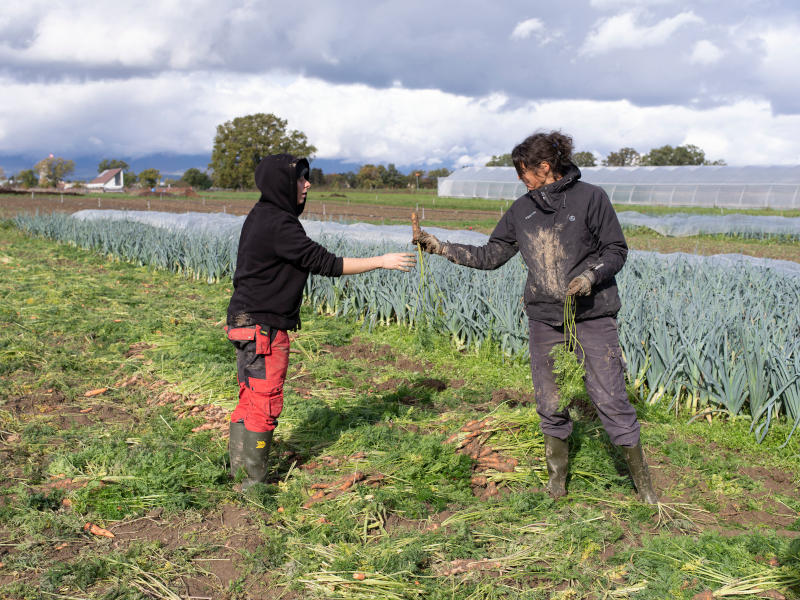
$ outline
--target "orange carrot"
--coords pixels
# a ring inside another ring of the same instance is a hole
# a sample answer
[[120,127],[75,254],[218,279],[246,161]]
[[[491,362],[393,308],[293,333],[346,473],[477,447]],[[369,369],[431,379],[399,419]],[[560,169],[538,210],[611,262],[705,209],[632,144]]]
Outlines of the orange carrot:
[[96,396],[102,394],[108,390],[107,386],[102,388],[99,388],[90,390],[86,392],[85,392],[84,396],[87,397],[91,397]]
[[113,533],[108,530],[91,523],[92,522],[88,522],[83,527],[84,531],[86,531],[94,535],[99,536],[111,538],[115,537]]
[[357,572],[353,574],[353,579],[360,581],[361,581],[365,580],[366,576],[365,574],[360,572]]
[[421,236],[421,229],[419,225],[419,220],[418,216],[415,211],[411,213],[412,233],[412,243],[416,244]]

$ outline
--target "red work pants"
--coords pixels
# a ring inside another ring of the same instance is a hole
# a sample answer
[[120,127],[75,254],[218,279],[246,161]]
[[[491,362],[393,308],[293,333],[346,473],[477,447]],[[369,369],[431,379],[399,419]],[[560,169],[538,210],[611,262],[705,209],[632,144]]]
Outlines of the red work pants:
[[229,340],[236,346],[237,362],[237,373],[239,385],[239,402],[231,416],[231,422],[239,422],[243,421],[246,429],[253,432],[263,432],[275,430],[283,405],[283,389],[288,366],[290,343],[286,330],[263,330],[257,325],[252,327],[226,328]]

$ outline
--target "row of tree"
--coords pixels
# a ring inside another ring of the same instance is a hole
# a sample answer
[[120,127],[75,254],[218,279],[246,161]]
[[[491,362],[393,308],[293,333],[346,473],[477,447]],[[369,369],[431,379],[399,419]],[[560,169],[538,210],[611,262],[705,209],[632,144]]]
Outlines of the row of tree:
[[[31,169],[22,170],[8,179],[15,185],[27,188],[38,187],[56,187],[58,183],[63,181],[74,172],[74,161],[52,156],[40,161]],[[157,186],[163,180],[159,169],[152,168],[144,169],[138,175],[130,169],[128,163],[119,159],[103,159],[98,165],[97,170],[98,174],[110,169],[121,168],[124,174],[124,182],[126,187],[132,187],[137,186],[151,188]],[[209,189],[212,185],[212,179],[208,174],[196,168],[190,168],[178,179],[166,179],[165,183],[175,185],[186,185],[198,189]],[[0,179],[4,179],[4,172],[0,167]]]
[[[724,160],[709,161],[706,157],[704,151],[696,145],[689,144],[675,147],[667,145],[652,149],[647,153],[643,155],[630,147],[624,147],[614,152],[610,152],[600,163],[604,166],[670,166],[693,165],[726,165]],[[572,154],[573,162],[580,167],[597,167],[597,158],[592,152],[580,151]],[[485,166],[513,166],[510,153],[491,157]]]
[[[213,186],[228,189],[254,189],[254,169],[263,157],[271,154],[286,153],[311,159],[317,151],[302,131],[287,129],[287,121],[269,113],[259,113],[236,118],[217,126],[208,173],[195,168],[188,169],[178,181],[170,179],[169,183],[184,183],[198,189],[207,189]],[[311,168],[310,179],[312,184],[343,188],[373,189],[378,188],[436,188],[437,178],[451,174],[447,169],[416,170],[404,175],[392,163],[385,165],[363,164],[358,171],[325,175],[320,168]],[[665,145],[642,155],[632,148],[624,147],[602,159],[603,166],[672,165],[725,165],[724,161],[708,161],[703,150],[694,145],[673,146]],[[54,186],[74,171],[74,162],[51,156],[38,163],[33,169],[20,172],[15,178],[15,183],[27,186]],[[136,175],[125,161],[117,159],[103,159],[98,165],[98,174],[107,169],[119,168],[123,170],[126,185],[156,186],[162,180],[158,169],[145,169]],[[579,167],[597,166],[597,157],[591,152],[581,151],[573,154],[573,160]],[[486,166],[512,166],[511,154],[492,156]]]

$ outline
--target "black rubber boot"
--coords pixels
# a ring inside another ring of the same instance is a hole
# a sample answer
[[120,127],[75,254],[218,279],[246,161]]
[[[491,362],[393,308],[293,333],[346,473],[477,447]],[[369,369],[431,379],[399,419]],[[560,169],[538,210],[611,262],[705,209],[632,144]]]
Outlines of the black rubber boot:
[[554,499],[558,499],[566,495],[566,490],[565,485],[568,466],[568,460],[569,446],[567,442],[568,441],[544,434],[546,462],[549,478],[546,488],[550,496]]
[[649,470],[642,449],[641,444],[632,447],[620,446],[629,469],[635,486],[642,502],[649,504],[658,504],[658,498],[652,486]]
[[266,479],[268,468],[268,460],[269,452],[273,435],[273,431],[263,432],[255,432],[249,431],[245,427],[243,437],[243,460],[244,466],[247,472],[247,478],[242,482],[241,490],[245,491],[253,485],[257,483],[263,483]]
[[245,429],[243,421],[229,422],[229,441],[230,475],[234,478],[240,467],[244,467],[244,433]]

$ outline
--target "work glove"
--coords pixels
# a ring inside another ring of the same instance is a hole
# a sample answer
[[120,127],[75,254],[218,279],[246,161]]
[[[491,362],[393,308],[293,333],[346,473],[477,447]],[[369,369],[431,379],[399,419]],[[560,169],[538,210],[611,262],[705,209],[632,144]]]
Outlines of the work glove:
[[421,230],[413,241],[420,245],[421,249],[426,252],[432,254],[442,254],[444,244],[439,240],[434,235]]
[[567,296],[587,296],[591,294],[592,286],[596,279],[595,271],[588,269],[571,280],[567,289]]

